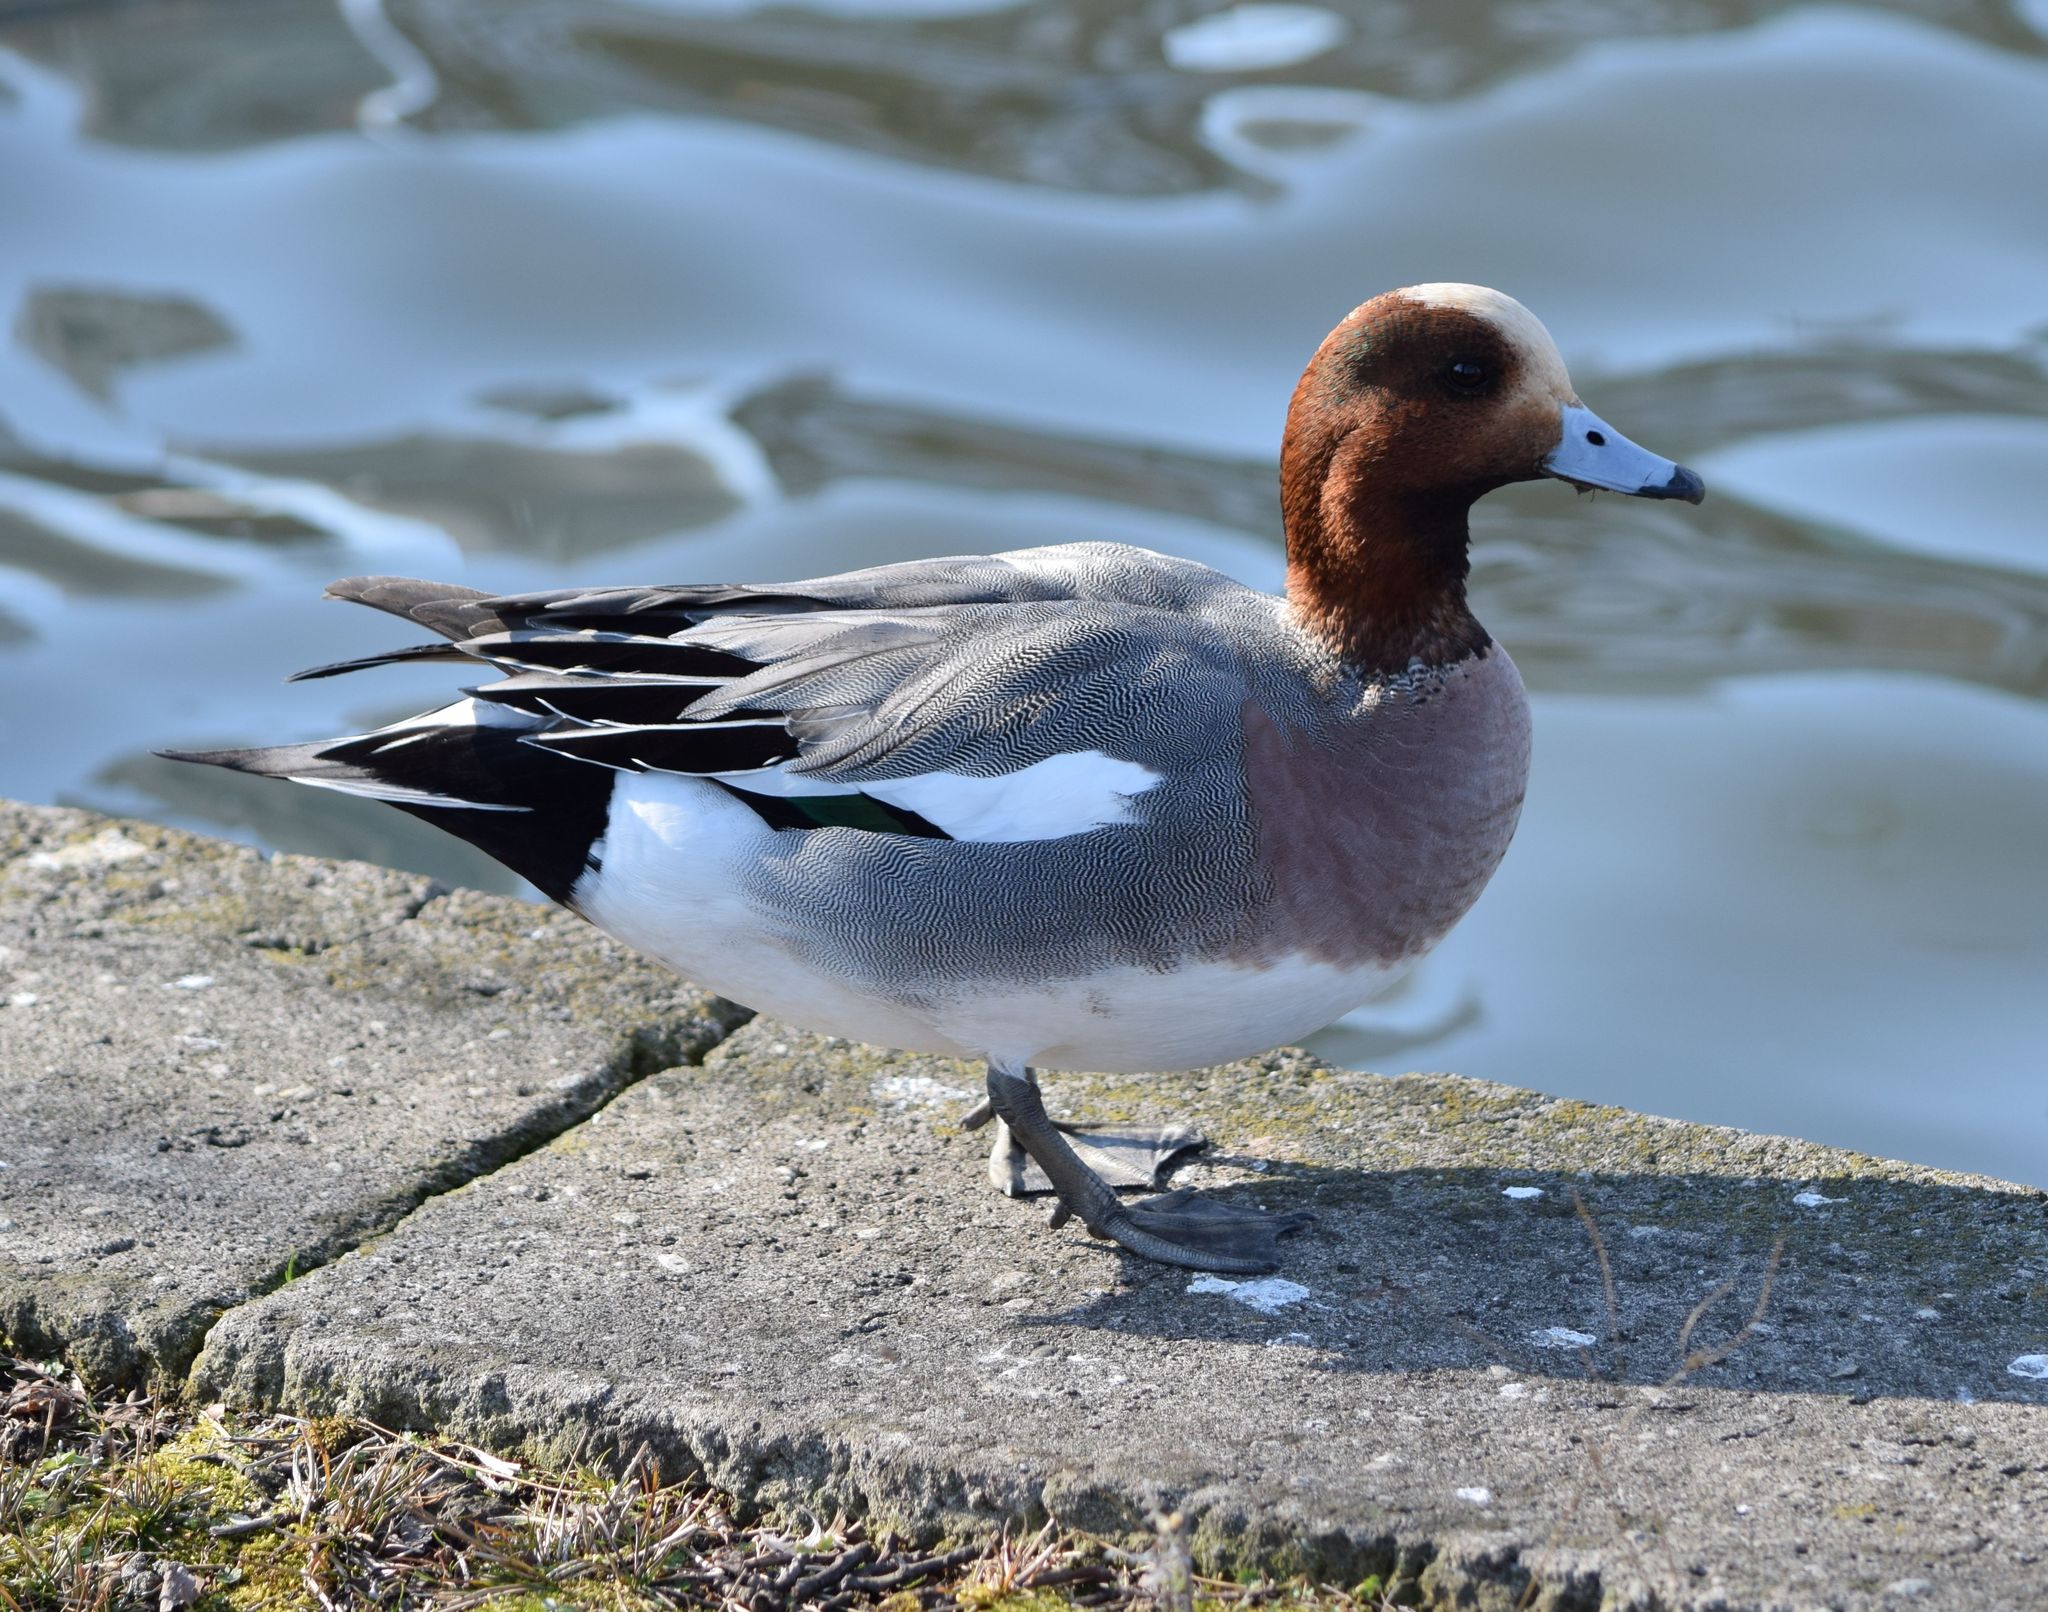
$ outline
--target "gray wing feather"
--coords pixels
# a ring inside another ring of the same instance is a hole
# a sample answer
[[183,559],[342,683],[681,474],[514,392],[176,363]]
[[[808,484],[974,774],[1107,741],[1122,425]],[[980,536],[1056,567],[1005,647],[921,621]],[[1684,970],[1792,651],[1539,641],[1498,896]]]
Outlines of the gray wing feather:
[[1111,601],[1163,609],[1192,610],[1204,599],[1241,586],[1207,566],[1129,545],[1095,542],[1018,550],[996,555],[954,556],[902,562],[789,583],[696,585],[556,591],[491,599],[488,603],[505,618],[693,615],[703,620],[719,614],[773,615],[836,610],[910,610],[941,606],[1069,600]]
[[691,632],[687,639],[767,664],[692,706],[692,717],[714,718],[738,709],[785,711],[801,752],[789,771],[850,783],[872,782],[941,770],[983,776],[1013,772],[1063,752],[1099,750],[1159,769],[1193,754],[1214,755],[1219,721],[1234,727],[1247,692],[1240,647],[1219,622],[1159,609],[1061,600],[903,612],[722,619]]
[[[788,733],[774,759],[787,771],[852,785],[944,771],[988,777],[1011,773],[1060,753],[1099,750],[1186,778],[1232,748],[1253,665],[1272,658],[1272,601],[1207,567],[1125,545],[1091,543],[909,562],[786,584],[564,590],[486,598],[468,590],[386,577],[351,579],[333,591],[423,623],[457,640],[451,647],[515,675],[478,694],[552,719],[527,742],[617,764],[712,772],[732,766],[737,737],[709,732],[734,717],[780,716]],[[742,734],[748,754],[775,750],[776,735]]]
[[[739,713],[781,712],[799,748],[787,771],[853,785],[944,770],[993,777],[1064,752],[1099,749],[1161,769],[1223,741],[1210,727],[1221,717],[1233,725],[1245,692],[1240,649],[1217,617],[1262,616],[1270,602],[1208,567],[1124,545],[1092,543],[901,563],[792,583],[565,591],[490,600],[496,620],[539,635],[639,635],[647,650],[627,653],[613,676],[652,675],[662,655],[708,650],[751,668],[692,699],[681,720],[711,724]],[[671,728],[664,742],[689,749],[688,732]]]

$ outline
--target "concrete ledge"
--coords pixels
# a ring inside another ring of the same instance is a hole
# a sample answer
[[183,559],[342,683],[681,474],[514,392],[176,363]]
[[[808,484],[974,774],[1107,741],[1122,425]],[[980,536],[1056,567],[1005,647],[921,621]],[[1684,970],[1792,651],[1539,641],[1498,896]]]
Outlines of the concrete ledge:
[[285,857],[78,812],[0,805],[0,1320],[18,1347],[64,1351],[96,1381],[183,1374],[206,1329],[222,1311],[394,1224],[412,1206],[557,1134],[648,1071],[699,1055],[744,1014],[619,951],[570,916],[437,888],[425,880],[370,867]]
[[[2048,1495],[2048,1384],[2010,1374],[2010,1361],[2048,1345],[2048,1217],[2040,1194],[1786,1141],[1670,1122],[1450,1077],[1382,1078],[1328,1069],[1297,1053],[1157,1083],[1062,1078],[1054,1094],[1089,1115],[1192,1115],[1225,1149],[1189,1175],[1320,1216],[1276,1280],[1241,1288],[1130,1260],[991,1192],[981,1175],[982,1139],[956,1133],[976,1071],[827,1041],[756,1020],[695,1069],[656,1076],[544,1150],[421,1209],[387,1240],[224,1319],[196,1368],[203,1392],[442,1429],[551,1455],[643,1442],[758,1505],[867,1514],[936,1538],[1049,1516],[1098,1534],[1143,1534],[1152,1510],[1183,1509],[1206,1565],[1404,1578],[1433,1605],[1511,1605],[1532,1570],[1569,1605],[1881,1604],[1883,1585],[1923,1578],[1973,1606],[2048,1580],[2038,1522]],[[1688,1313],[1728,1278],[1735,1288],[1695,1326],[1694,1347],[1729,1338],[1750,1314],[1779,1234],[1786,1237],[1763,1327],[1726,1360],[1669,1387]],[[1610,1346],[1600,1265],[1568,1193],[1592,1210],[1614,1275],[1623,1343]]]
[[[2048,1600],[2048,1198],[2010,1185],[1443,1076],[1380,1077],[1330,1069],[1296,1052],[1158,1081],[1052,1078],[1053,1105],[1089,1115],[1193,1118],[1218,1146],[1180,1179],[1318,1214],[1276,1279],[1240,1286],[1135,1262],[987,1188],[981,1138],[957,1131],[980,1072],[749,1023],[694,1067],[632,1077],[705,1047],[736,1015],[624,958],[572,920],[367,870],[249,854],[129,824],[16,811],[0,844],[1,1001],[0,1071],[0,1316],[20,1341],[62,1343],[104,1371],[191,1367],[194,1390],[306,1413],[348,1411],[553,1457],[649,1445],[760,1508],[861,1513],[927,1539],[1051,1519],[1107,1537],[1147,1534],[1152,1512],[1178,1508],[1210,1569],[1297,1569],[1344,1582],[1378,1572],[1418,1604],[1470,1607],[2037,1607]],[[1685,1371],[1681,1358],[1733,1339],[1733,1353]]]

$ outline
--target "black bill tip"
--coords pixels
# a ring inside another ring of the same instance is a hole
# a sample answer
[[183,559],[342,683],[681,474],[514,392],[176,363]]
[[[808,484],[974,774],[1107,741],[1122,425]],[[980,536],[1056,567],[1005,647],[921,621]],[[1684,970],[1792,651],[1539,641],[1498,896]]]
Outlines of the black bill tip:
[[1703,480],[1696,472],[1682,466],[1674,466],[1672,476],[1661,485],[1645,486],[1638,496],[1662,499],[1680,499],[1695,505],[1701,504],[1707,494]]

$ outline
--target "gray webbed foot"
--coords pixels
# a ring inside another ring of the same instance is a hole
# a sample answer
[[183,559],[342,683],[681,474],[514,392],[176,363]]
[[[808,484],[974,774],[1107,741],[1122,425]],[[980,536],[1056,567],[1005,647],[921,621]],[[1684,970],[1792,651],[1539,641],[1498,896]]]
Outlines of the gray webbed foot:
[[[1042,1172],[1059,1201],[1051,1222],[1054,1227],[1077,1215],[1094,1235],[1107,1238],[1139,1256],[1175,1266],[1234,1274],[1253,1274],[1273,1270],[1279,1262],[1278,1239],[1311,1223],[1313,1216],[1300,1212],[1278,1215],[1235,1208],[1192,1190],[1179,1190],[1132,1206],[1120,1202],[1111,1183],[1080,1152],[1077,1141],[1100,1153],[1096,1133],[1074,1132],[1051,1121],[1030,1071],[991,1063],[988,1074],[989,1111],[1000,1122],[990,1172],[998,1187],[1014,1195],[1031,1174]],[[1118,1139],[1106,1162],[1127,1175],[1136,1150],[1128,1139]],[[1165,1154],[1168,1159],[1197,1139],[1175,1127],[1176,1144]],[[1156,1137],[1144,1151],[1155,1158],[1160,1148]],[[1018,1153],[1030,1161],[1020,1168],[1013,1160]],[[1149,1184],[1150,1170],[1134,1184]]]
[[1313,1215],[1301,1211],[1279,1214],[1233,1207],[1192,1189],[1183,1189],[1141,1202],[1123,1206],[1101,1226],[1092,1229],[1131,1252],[1151,1260],[1192,1269],[1232,1274],[1257,1274],[1275,1270],[1280,1262],[1279,1239],[1313,1224]]
[[[1156,1190],[1181,1156],[1207,1146],[1206,1139],[1191,1127],[1180,1125],[1146,1126],[1104,1131],[1077,1124],[1053,1122],[1078,1158],[1112,1188],[1120,1190]],[[1051,1179],[1017,1140],[1006,1123],[996,1121],[988,1167],[989,1178],[998,1191],[1014,1198],[1055,1192]]]

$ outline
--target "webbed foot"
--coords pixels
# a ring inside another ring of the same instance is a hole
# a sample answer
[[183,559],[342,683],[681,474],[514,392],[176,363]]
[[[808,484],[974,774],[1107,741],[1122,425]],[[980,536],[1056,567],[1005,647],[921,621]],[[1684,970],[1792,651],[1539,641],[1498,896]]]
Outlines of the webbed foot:
[[[1208,1145],[1204,1136],[1187,1125],[1166,1125],[1102,1131],[1077,1124],[1054,1121],[1054,1125],[1083,1163],[1115,1190],[1156,1190],[1169,1170],[1184,1155]],[[1016,1139],[1006,1122],[996,1121],[987,1174],[997,1190],[1012,1198],[1055,1192],[1051,1179]]]
[[1233,1274],[1255,1274],[1275,1269],[1279,1262],[1278,1239],[1311,1223],[1313,1216],[1300,1212],[1279,1215],[1234,1208],[1187,1188],[1129,1206],[1118,1200],[1111,1184],[1081,1157],[1065,1128],[1051,1121],[1030,1071],[990,1063],[988,1075],[989,1112],[1002,1123],[990,1172],[1007,1191],[1009,1150],[1021,1150],[1044,1175],[1059,1201],[1050,1223],[1055,1227],[1078,1215],[1093,1235],[1108,1238],[1133,1254],[1174,1266]]
[[1233,1207],[1192,1189],[1182,1189],[1142,1202],[1124,1205],[1091,1231],[1144,1258],[1186,1268],[1232,1274],[1257,1274],[1275,1270],[1280,1262],[1278,1240],[1313,1223],[1314,1215],[1301,1211],[1279,1214]]

